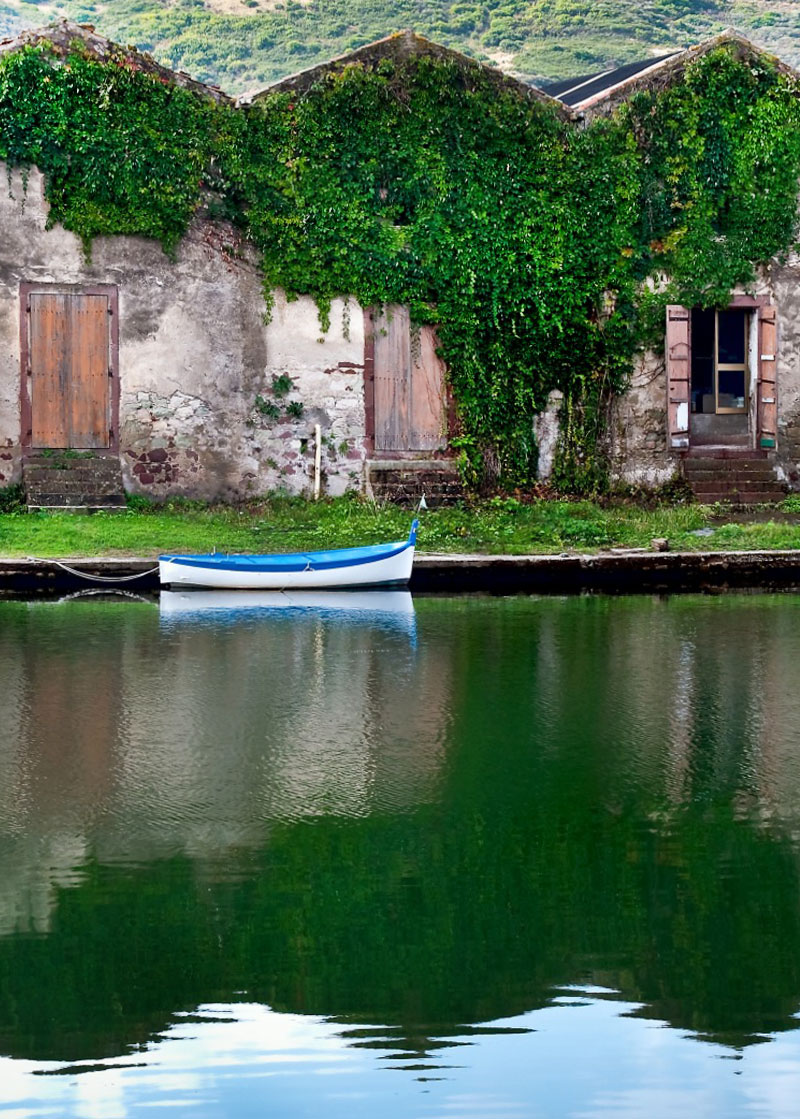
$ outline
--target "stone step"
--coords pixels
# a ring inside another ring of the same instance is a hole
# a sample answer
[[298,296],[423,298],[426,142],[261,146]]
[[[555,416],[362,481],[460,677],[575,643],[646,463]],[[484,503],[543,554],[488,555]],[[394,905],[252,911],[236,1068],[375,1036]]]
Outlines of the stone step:
[[25,487],[28,492],[40,491],[55,492],[75,492],[82,491],[103,493],[114,492],[120,492],[120,480],[113,478],[69,477],[58,479],[38,479],[32,480],[28,477],[24,476]]
[[40,468],[30,469],[24,465],[23,470],[26,481],[30,484],[48,485],[54,488],[67,482],[87,480],[91,482],[106,483],[116,481],[121,477],[121,471],[118,465],[115,471],[107,468],[95,471],[84,468],[73,470],[44,470]]
[[79,465],[73,468],[36,466],[24,465],[25,477],[31,481],[51,481],[69,478],[101,478],[108,479],[120,477],[120,469],[119,464],[105,464],[95,466]]
[[750,492],[746,494],[739,494],[735,492],[710,492],[697,495],[697,499],[700,504],[722,504],[742,506],[777,504],[783,500],[786,495],[783,491],[766,490]]
[[51,455],[39,454],[26,455],[25,464],[31,467],[58,468],[70,469],[83,466],[88,467],[94,466],[100,468],[104,466],[115,466],[119,461],[116,455],[103,454],[89,455],[79,454],[73,455],[58,452]]
[[772,465],[767,458],[752,455],[744,456],[698,456],[686,456],[683,461],[684,470],[705,469],[714,469],[721,470],[757,467],[764,468]]
[[93,456],[56,454],[51,456],[41,454],[28,457],[23,464],[22,480],[25,488],[27,506],[31,509],[112,509],[125,507],[126,501],[119,458],[113,455]]
[[699,446],[691,446],[683,453],[684,462],[697,458],[709,458],[717,461],[731,458],[760,459],[768,460],[768,451],[749,447],[732,447],[728,445],[703,445]]
[[94,508],[117,507],[123,507],[127,504],[124,494],[110,494],[106,495],[80,492],[66,493],[61,492],[57,493],[38,492],[34,494],[28,494],[27,504],[29,508],[46,508],[69,507]]
[[773,479],[763,480],[741,480],[717,478],[706,480],[693,481],[690,486],[695,494],[699,494],[711,492],[738,492],[742,493],[772,491],[785,497],[785,489]]
[[373,497],[404,505],[417,504],[424,494],[427,505],[451,504],[463,498],[464,492],[460,477],[454,463],[449,460],[371,460],[366,465],[368,491]]
[[770,483],[775,482],[774,470],[768,465],[763,468],[738,468],[727,470],[723,470],[708,468],[688,470],[683,471],[685,478],[690,483],[712,480],[740,481],[762,481]]

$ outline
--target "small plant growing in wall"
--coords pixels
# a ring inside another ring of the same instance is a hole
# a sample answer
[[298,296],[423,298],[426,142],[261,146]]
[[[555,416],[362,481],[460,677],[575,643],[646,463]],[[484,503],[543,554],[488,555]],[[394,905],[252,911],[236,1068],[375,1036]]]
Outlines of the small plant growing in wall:
[[284,373],[272,379],[272,394],[277,399],[284,399],[293,390],[295,386],[292,378],[288,374]]
[[254,406],[256,411],[261,415],[269,419],[275,420],[279,418],[280,414],[280,409],[274,401],[270,400],[260,394],[256,396]]
[[273,377],[268,396],[260,394],[255,397],[254,408],[257,413],[269,420],[276,421],[283,417],[298,421],[304,413],[304,404],[298,400],[286,400],[287,396],[294,390],[295,384],[293,380],[288,374],[284,373]]

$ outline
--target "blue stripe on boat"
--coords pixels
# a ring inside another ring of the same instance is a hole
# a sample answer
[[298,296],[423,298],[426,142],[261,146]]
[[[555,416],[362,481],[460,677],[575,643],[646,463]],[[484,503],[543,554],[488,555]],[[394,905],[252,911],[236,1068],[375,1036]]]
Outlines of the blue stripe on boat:
[[238,570],[292,572],[330,570],[351,566],[357,566],[393,557],[414,545],[416,521],[409,540],[387,544],[354,548],[302,553],[225,555],[219,554],[193,555],[160,555],[159,560],[185,566],[224,570]]

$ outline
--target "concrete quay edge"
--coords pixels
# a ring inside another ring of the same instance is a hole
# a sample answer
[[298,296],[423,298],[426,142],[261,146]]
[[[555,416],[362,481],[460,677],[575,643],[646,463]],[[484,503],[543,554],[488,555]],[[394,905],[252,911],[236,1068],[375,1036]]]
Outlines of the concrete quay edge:
[[[422,554],[416,555],[410,590],[427,593],[509,593],[561,594],[590,592],[613,593],[656,593],[737,589],[800,589],[800,550],[701,552],[656,552],[620,549],[609,552],[546,555]],[[149,593],[159,589],[156,560],[142,557],[0,558],[0,593],[55,594],[91,588],[125,589]],[[101,576],[98,581],[83,576]]]

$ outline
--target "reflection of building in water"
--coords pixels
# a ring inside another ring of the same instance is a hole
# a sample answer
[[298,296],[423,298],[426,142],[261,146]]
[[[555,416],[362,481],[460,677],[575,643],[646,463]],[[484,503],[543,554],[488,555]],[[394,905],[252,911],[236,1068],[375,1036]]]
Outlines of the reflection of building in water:
[[542,748],[581,749],[587,769],[601,761],[597,779],[597,797],[619,797],[627,787],[643,792],[649,785],[653,802],[678,806],[708,795],[733,803],[750,818],[796,826],[800,801],[800,768],[797,764],[797,729],[800,725],[800,692],[794,682],[800,660],[800,629],[796,596],[734,596],[710,597],[684,596],[620,599],[587,599],[566,604],[544,603],[536,621],[536,700],[531,712]]
[[157,612],[150,606],[109,607],[83,604],[14,606],[17,624],[3,630],[2,667],[5,697],[2,706],[0,849],[5,853],[0,895],[0,931],[45,925],[55,885],[74,883],[87,852],[102,860],[142,861],[182,852],[206,860],[234,847],[261,847],[270,822],[323,814],[349,816],[408,809],[430,797],[442,761],[451,676],[445,643],[414,643],[407,631],[360,618],[347,624],[328,615],[258,616],[228,624],[179,624],[159,629]]
[[794,679],[800,654],[800,636],[796,624],[796,599],[753,597],[734,602],[713,598],[681,610],[678,601],[669,610],[674,638],[664,643],[665,654],[661,660],[664,690],[674,697],[669,726],[669,780],[673,799],[678,803],[708,795],[732,801],[741,815],[766,822],[773,819],[795,828],[800,800],[800,770],[796,763],[797,729],[800,725],[800,705]]
[[[125,813],[154,818],[156,829],[174,830],[175,841],[195,854],[213,854],[221,845],[261,843],[265,821],[313,815],[359,815],[373,807],[400,808],[426,798],[440,763],[441,735],[448,707],[449,673],[442,649],[426,645],[415,651],[406,633],[370,623],[368,618],[346,624],[334,617],[292,614],[287,617],[256,617],[236,625],[191,624],[171,626],[166,632],[169,650],[167,686],[158,664],[140,667],[137,689],[127,691],[123,724]],[[151,790],[170,789],[170,817]]]
[[35,613],[25,604],[11,603],[3,605],[8,618],[0,640],[0,672],[2,676],[2,701],[0,705],[0,844],[3,872],[0,882],[0,931],[17,928],[42,929],[46,924],[54,886],[75,884],[75,867],[83,861],[87,850],[86,831],[110,795],[121,683],[118,651],[103,643],[101,656],[91,634],[82,641],[78,656],[61,625],[39,627]]

